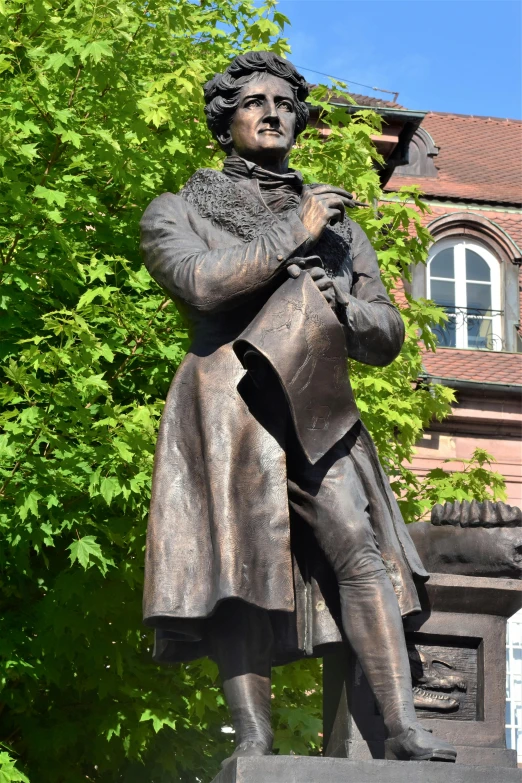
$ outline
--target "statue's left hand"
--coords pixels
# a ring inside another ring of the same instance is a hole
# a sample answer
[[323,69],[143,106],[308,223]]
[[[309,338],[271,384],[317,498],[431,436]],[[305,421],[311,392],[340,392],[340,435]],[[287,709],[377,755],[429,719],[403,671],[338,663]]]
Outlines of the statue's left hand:
[[323,267],[313,267],[307,270],[315,284],[324,297],[331,308],[334,309],[337,303],[337,290],[334,282],[326,273]]

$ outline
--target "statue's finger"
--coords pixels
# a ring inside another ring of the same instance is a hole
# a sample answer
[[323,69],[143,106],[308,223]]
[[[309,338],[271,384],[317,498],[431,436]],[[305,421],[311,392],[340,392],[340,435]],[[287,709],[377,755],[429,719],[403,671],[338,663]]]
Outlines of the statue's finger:
[[333,289],[333,284],[332,280],[328,278],[325,278],[320,280],[316,281],[316,284],[320,291],[332,291]]
[[326,275],[325,270],[321,267],[312,267],[307,270],[311,276],[313,280],[318,280],[321,278],[326,277]]
[[311,185],[307,186],[313,193],[314,195],[318,195],[327,194],[337,195],[353,200],[353,195],[344,189],[335,186],[320,184],[315,185]]

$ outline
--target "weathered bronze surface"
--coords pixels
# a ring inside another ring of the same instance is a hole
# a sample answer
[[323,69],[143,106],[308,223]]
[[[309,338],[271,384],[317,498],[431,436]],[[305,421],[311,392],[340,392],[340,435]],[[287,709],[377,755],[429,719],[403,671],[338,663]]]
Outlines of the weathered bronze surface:
[[157,444],[147,546],[144,604],[144,621],[156,631],[155,660],[168,663],[211,654],[218,662],[238,741],[235,756],[270,754],[270,664],[321,653],[346,638],[358,657],[385,718],[389,758],[455,760],[454,748],[425,731],[415,719],[409,662],[401,618],[420,610],[417,585],[428,578],[405,526],[370,437],[360,421],[347,374],[346,358],[383,366],[398,356],[404,337],[403,324],[381,281],[376,255],[362,229],[344,213],[354,204],[351,194],[327,185],[305,186],[299,173],[288,169],[288,154],[307,121],[307,85],[291,64],[272,54],[257,52],[242,56],[205,86],[208,124],[228,156],[223,171],[198,170],[179,194],[165,193],[153,201],[142,218],[142,248],[148,271],[175,301],[191,328],[192,346],[176,375],[167,398]]
[[431,522],[419,522],[409,526],[410,533],[425,566],[430,572],[459,574],[468,576],[507,577],[522,580],[522,509],[499,502],[457,501],[436,506],[432,509]]

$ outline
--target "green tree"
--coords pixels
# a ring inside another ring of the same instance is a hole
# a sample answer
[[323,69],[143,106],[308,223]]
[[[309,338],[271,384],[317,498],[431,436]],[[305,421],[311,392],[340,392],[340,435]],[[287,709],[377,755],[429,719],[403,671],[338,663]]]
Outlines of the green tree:
[[[254,48],[287,52],[282,32],[286,20],[271,0],[260,10],[252,0],[151,0],[142,6],[125,0],[0,0],[0,276],[1,371],[3,376],[0,448],[0,741],[19,755],[18,765],[37,783],[209,781],[233,743],[221,729],[228,719],[218,685],[216,667],[208,659],[162,671],[151,663],[151,634],[141,627],[140,611],[146,519],[156,430],[169,384],[187,346],[186,331],[175,310],[142,267],[138,249],[138,222],[146,203],[163,190],[177,190],[199,166],[219,166],[222,155],[208,135],[203,113],[201,84],[241,51]],[[375,370],[356,365],[351,368],[359,404],[411,520],[439,497],[437,475],[426,490],[402,467],[424,425],[445,413],[452,394],[444,388],[414,389],[421,367],[419,339],[434,347],[429,324],[443,315],[429,304],[409,301],[403,310],[409,337],[401,357],[389,368]],[[371,162],[377,158],[371,139],[379,119],[367,111],[351,117],[328,104],[323,89],[313,94],[333,132],[325,145],[312,130],[297,148],[294,160],[309,179],[344,184],[371,204],[382,195]],[[276,746],[283,752],[320,752],[320,665],[314,660],[275,670]],[[408,200],[423,208],[414,191],[380,207],[355,212],[378,250],[388,287],[424,259],[428,238]],[[24,780],[5,753],[1,753],[0,780]],[[465,494],[471,483],[461,476],[459,490]]]

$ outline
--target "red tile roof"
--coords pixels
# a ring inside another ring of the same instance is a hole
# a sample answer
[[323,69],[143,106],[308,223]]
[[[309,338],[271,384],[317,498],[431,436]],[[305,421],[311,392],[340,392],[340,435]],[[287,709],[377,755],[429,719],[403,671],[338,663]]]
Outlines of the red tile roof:
[[354,93],[350,93],[351,97],[356,101],[357,105],[366,107],[387,108],[402,109],[403,111],[405,107],[395,101],[384,100],[376,96],[368,96]]
[[440,152],[433,159],[438,172],[437,177],[402,176],[395,172],[385,190],[393,190],[403,185],[418,184],[428,196],[442,197],[499,203],[522,204],[522,121],[515,120],[432,112],[427,114],[421,125],[432,137]]
[[[395,101],[386,100],[376,96],[369,96],[350,92],[349,95],[356,101],[356,105],[360,106],[376,108],[387,108],[392,109],[405,110],[405,107]],[[335,103],[350,105],[352,105],[342,94],[338,94],[333,97]],[[310,85],[311,88],[317,85]]]
[[425,351],[423,361],[426,372],[433,377],[485,383],[510,384],[520,385],[522,390],[522,354],[464,349],[440,348],[434,353]]
[[502,213],[494,213],[484,212],[485,216],[497,223],[503,230],[507,232],[512,239],[516,242],[518,246],[522,248],[522,214]]

